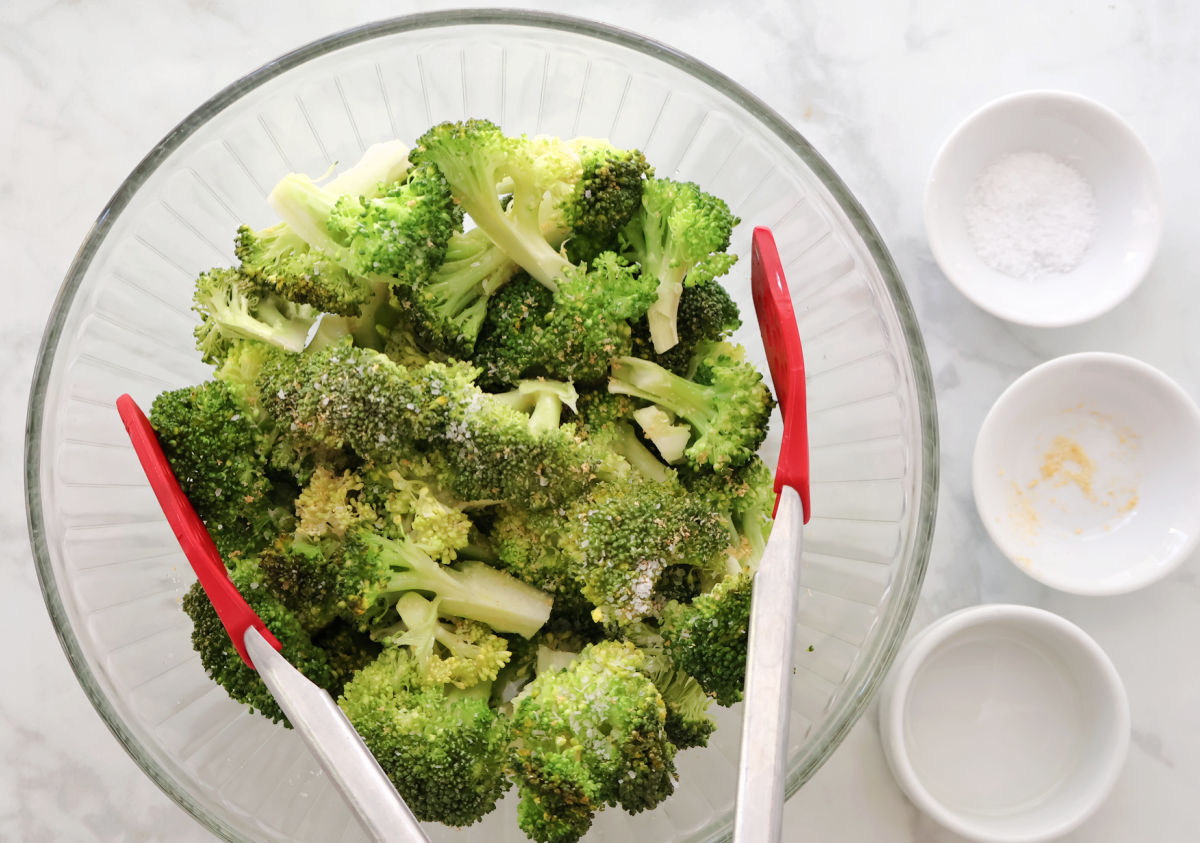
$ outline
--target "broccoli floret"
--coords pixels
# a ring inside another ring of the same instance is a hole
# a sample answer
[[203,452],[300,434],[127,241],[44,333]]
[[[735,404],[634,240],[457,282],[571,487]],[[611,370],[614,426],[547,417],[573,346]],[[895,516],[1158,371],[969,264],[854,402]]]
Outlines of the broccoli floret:
[[388,646],[409,647],[417,662],[423,679],[427,684],[449,684],[459,688],[468,688],[480,682],[492,683],[511,657],[507,641],[478,622],[456,619],[446,626],[439,617],[439,600],[431,601],[414,592],[407,592],[398,599],[396,608],[402,622],[402,629],[385,631],[384,638]]
[[591,138],[578,138],[565,142],[566,147],[579,157],[580,165],[579,178],[562,199],[556,199],[550,222],[543,221],[543,228],[561,229],[566,255],[573,263],[588,263],[602,252],[617,249],[619,232],[640,211],[643,185],[653,171],[639,150],[624,150],[614,147],[606,140]]
[[240,271],[263,288],[295,303],[309,305],[321,311],[352,316],[360,313],[362,306],[372,298],[373,288],[371,280],[352,274],[321,250],[313,249],[286,223],[279,223],[257,231],[245,225],[239,227],[235,244],[235,254],[241,263]]
[[741,325],[739,308],[722,285],[715,278],[684,286],[680,297],[676,319],[678,342],[669,349],[660,354],[655,352],[647,318],[637,319],[632,324],[632,356],[647,359],[678,375],[687,376],[696,350],[701,343],[725,340]]
[[473,524],[465,508],[478,506],[479,502],[466,502],[457,500],[435,484],[436,471],[426,458],[414,457],[379,466],[371,466],[366,472],[366,497],[378,514],[377,531],[391,538],[406,536],[423,551],[444,564],[454,561],[461,550],[471,545]]
[[470,825],[489,813],[509,786],[505,773],[510,724],[488,705],[489,686],[484,682],[465,691],[424,681],[418,664],[407,647],[387,647],[373,663],[362,668],[344,688],[338,703],[418,819],[456,826]]
[[388,277],[401,284],[420,284],[441,264],[451,234],[461,228],[462,216],[441,173],[433,166],[413,166],[404,181],[391,184],[377,196],[337,195],[319,186],[306,176],[294,173],[284,177],[273,190],[268,200],[290,229],[317,252],[322,253],[356,277]]
[[567,525],[559,542],[560,550],[575,559],[583,594],[596,608],[596,620],[626,624],[657,614],[661,607],[655,600],[655,584],[668,565],[685,564],[722,575],[731,537],[723,515],[712,511],[706,500],[688,495],[678,483],[660,483],[635,477],[599,484],[567,512]]
[[359,530],[348,540],[344,552],[345,560],[339,575],[340,597],[362,628],[378,627],[388,611],[404,593],[416,591],[440,599],[439,610],[452,616],[481,622],[502,633],[515,633],[528,637],[534,635],[548,619],[553,600],[551,596],[477,560],[466,560],[453,567],[442,566],[408,539],[394,540]]
[[626,356],[614,362],[608,391],[634,396],[653,403],[692,426],[693,437],[685,452],[688,462],[695,467],[706,466],[718,471],[744,464],[752,458],[765,437],[771,412],[775,403],[758,370],[744,359],[744,348],[726,343],[709,343],[698,348],[693,364],[694,373],[690,379],[676,375],[649,361]]
[[752,582],[750,574],[742,573],[721,580],[709,592],[698,597],[689,604],[670,603],[664,608],[661,631],[669,657],[678,668],[693,677],[707,693],[723,706],[733,705],[742,698],[746,665]]
[[313,644],[326,652],[330,667],[342,680],[343,684],[351,678],[362,668],[376,659],[382,650],[382,646],[367,634],[356,628],[353,624],[339,618],[311,635]]
[[[548,242],[542,228],[540,212],[546,192],[579,179],[580,161],[559,143],[545,143],[535,139],[506,137],[496,125],[488,121],[475,119],[456,123],[444,123],[432,128],[419,139],[412,157],[415,162],[432,162],[444,173],[454,195],[464,210],[494,244],[548,289],[555,290],[559,278],[572,264]],[[500,183],[505,185],[507,204],[501,202]]]
[[505,389],[526,376],[534,376],[540,372],[542,326],[553,305],[554,297],[551,292],[528,275],[520,274],[492,296],[471,357],[472,363],[480,369],[479,385],[487,389]]
[[464,364],[450,365],[431,363],[415,370],[400,366],[379,352],[338,344],[309,355],[276,360],[263,368],[257,384],[265,410],[280,426],[333,448],[348,446],[364,458],[378,457],[383,463],[411,441],[443,436],[451,418],[463,414],[461,403],[479,394],[472,381],[476,371]]
[[696,284],[726,274],[737,258],[726,253],[733,229],[739,222],[723,200],[706,193],[693,183],[650,178],[643,187],[641,212],[626,225],[623,232],[630,257],[641,265],[642,272],[658,280],[657,297],[647,315],[649,332],[656,352],[661,354],[678,343],[677,312],[684,284]]
[[[193,623],[192,643],[207,674],[235,700],[246,704],[269,719],[289,725],[273,696],[258,674],[241,659],[210,601],[198,582],[191,586],[182,599],[182,607]],[[290,610],[262,585],[262,576],[255,558],[244,558],[236,561],[230,571],[231,581],[282,646],[282,655],[309,679],[336,696],[350,677],[349,666],[340,661],[336,664],[331,663],[326,652],[314,644],[307,631]]]
[[202,274],[197,278],[193,298],[193,309],[201,318],[194,330],[197,349],[206,363],[220,365],[230,353],[236,341],[242,339],[264,342],[292,352],[304,350],[309,333],[320,313],[308,305],[294,303],[263,288],[252,278],[235,268],[217,268]]
[[291,501],[297,491],[283,480],[276,482],[268,475],[268,458],[273,446],[272,436],[256,426],[247,408],[239,401],[235,392],[222,381],[209,381],[199,385],[162,393],[154,400],[149,416],[164,452],[185,494],[213,537],[216,546],[227,562],[235,556],[255,553],[292,527]]
[[558,504],[575,498],[593,481],[605,455],[581,439],[570,424],[545,429],[501,400],[480,391],[473,381],[478,370],[464,364],[431,364],[408,370],[375,351],[338,346],[265,368],[258,384],[266,411],[278,423],[332,447],[348,446],[365,458],[387,459],[389,454],[415,441],[423,442],[439,460],[442,485],[461,500],[516,501],[535,509]]
[[282,536],[258,555],[258,568],[262,583],[273,596],[292,612],[299,623],[307,630],[314,633],[326,627],[339,617],[348,614],[340,591],[339,578],[343,562],[340,544],[333,541],[319,542],[307,539]]
[[[631,422],[636,408],[635,400],[629,396],[603,391],[591,391],[581,394],[578,403],[578,426],[588,439],[599,447],[608,449],[645,478],[665,483],[673,479],[674,473],[644,444]],[[621,475],[620,466],[609,465],[610,474]]]
[[695,679],[676,667],[667,652],[665,642],[657,625],[651,621],[631,625],[622,630],[623,639],[632,642],[645,657],[646,671],[662,695],[666,709],[665,731],[670,741],[679,749],[706,745],[709,737],[716,727],[715,720],[707,713],[712,700]]
[[532,510],[556,507],[575,499],[595,481],[607,458],[603,451],[580,437],[571,423],[552,426],[553,418],[544,401],[535,418],[507,405],[503,399],[480,393],[473,402],[470,412],[464,413],[447,428],[442,438],[430,444],[443,455],[447,471],[444,483],[454,493],[466,499],[500,501],[519,504]]
[[600,383],[607,374],[610,361],[633,350],[629,320],[641,316],[653,301],[656,282],[611,252],[604,252],[587,265],[572,266],[562,272],[558,291],[548,300],[523,286],[517,288],[489,313],[476,345],[475,363],[483,370],[487,383],[512,383],[522,378],[542,376],[581,383]]
[[490,295],[512,279],[519,267],[488,239],[482,229],[475,228],[465,233],[456,233],[450,238],[443,262],[424,283],[407,284],[397,288],[397,296],[412,325],[417,339],[423,344],[439,352],[463,359],[470,356],[485,319]]
[[318,539],[330,535],[342,538],[351,527],[363,522],[372,523],[376,517],[374,510],[362,500],[360,493],[363,488],[363,480],[357,475],[346,469],[339,475],[322,465],[314,470],[308,483],[296,499],[295,506],[297,521],[296,534],[309,539]]
[[660,694],[646,674],[644,656],[629,642],[607,641],[586,647],[565,669],[540,673],[514,701],[512,766],[521,796],[517,819],[523,831],[539,843],[573,843],[587,831],[596,812],[604,805],[620,805],[632,814],[654,807],[674,791],[674,747],[665,736],[666,709]]
[[508,507],[496,520],[492,532],[499,566],[521,580],[556,595],[556,608],[561,601],[560,595],[577,592],[579,588],[573,558],[558,551],[557,542],[565,526],[562,516],[553,510],[531,512],[519,507]]
[[728,513],[733,526],[745,544],[744,552],[737,554],[742,565],[753,573],[762,556],[773,522],[773,513],[776,497],[771,469],[756,455],[750,461],[728,473],[717,474],[710,471],[685,468],[680,471],[680,479],[690,492],[711,502],[713,508]]

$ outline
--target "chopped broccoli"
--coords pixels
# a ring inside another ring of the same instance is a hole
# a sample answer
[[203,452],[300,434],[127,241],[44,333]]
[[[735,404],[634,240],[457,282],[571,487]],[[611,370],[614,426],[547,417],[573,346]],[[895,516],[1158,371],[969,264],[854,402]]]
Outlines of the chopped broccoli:
[[[478,119],[457,123],[444,123],[432,128],[419,139],[412,156],[415,162],[432,162],[444,173],[454,195],[464,210],[494,244],[548,289],[556,290],[558,278],[573,265],[546,239],[542,229],[540,212],[545,194],[552,188],[577,181],[580,168],[579,160],[559,144],[541,143],[534,139],[506,137],[494,123]],[[501,202],[500,184],[505,183],[509,199],[506,205]]]
[[[234,243],[238,266],[207,271],[195,282],[196,348],[215,371],[211,382],[161,394],[150,411],[165,453],[218,545],[235,585],[283,643],[284,655],[335,698],[419,820],[466,827],[488,814],[511,783],[519,786],[518,824],[536,843],[575,843],[605,805],[636,813],[657,805],[674,791],[676,751],[706,745],[716,724],[709,706],[735,702],[742,692],[751,584],[771,526],[774,478],[758,456],[774,402],[760,375],[728,339],[741,322],[737,306],[718,280],[737,260],[727,251],[736,219],[726,204],[693,184],[657,178],[643,154],[597,138],[510,136],[485,119],[435,125],[410,150],[398,141],[372,146],[357,164],[333,178],[288,174],[267,197],[281,222],[258,229],[240,226]],[[194,586],[183,599],[203,667],[235,698],[279,721],[284,716],[257,675],[241,661],[201,588]]]
[[662,697],[646,674],[644,656],[629,642],[607,641],[586,647],[567,668],[540,673],[514,701],[512,724],[515,746],[511,761],[521,797],[517,818],[523,831],[539,843],[573,843],[587,831],[596,812],[606,805],[620,805],[632,814],[654,807],[674,791],[674,747],[665,735],[666,710]]
[[420,283],[441,264],[450,236],[462,226],[462,215],[449,192],[447,183],[435,166],[414,166],[403,181],[392,184],[377,196],[337,195],[317,185],[305,175],[294,173],[284,177],[274,188],[268,200],[290,229],[316,251],[324,254],[356,278],[385,276],[402,284]]
[[758,370],[744,359],[744,349],[725,343],[705,343],[697,350],[691,379],[678,376],[649,361],[626,356],[614,362],[608,391],[634,396],[656,404],[692,426],[693,437],[684,454],[692,466],[708,466],[718,471],[744,464],[752,458],[765,437],[774,401]]
[[375,627],[404,593],[416,591],[438,598],[440,610],[452,616],[481,622],[502,633],[516,633],[529,638],[540,629],[550,614],[553,597],[477,560],[466,560],[453,567],[442,566],[407,539],[396,540],[359,530],[345,546],[345,559],[339,577],[340,595],[362,628]]
[[302,489],[296,500],[297,534],[314,540],[329,535],[342,538],[350,528],[363,521],[372,522],[375,518],[375,511],[363,501],[358,493],[363,489],[363,480],[347,469],[339,476],[324,466],[319,466],[314,471],[306,487]]
[[632,356],[647,359],[678,375],[688,375],[697,347],[702,343],[726,340],[741,324],[739,308],[722,285],[714,278],[684,286],[679,301],[676,322],[678,342],[669,349],[660,354],[655,351],[647,317],[632,322]]
[[255,280],[237,269],[221,268],[202,273],[197,279],[193,299],[193,309],[202,318],[194,331],[196,346],[205,362],[220,365],[230,353],[236,341],[242,339],[265,342],[291,352],[304,350],[310,332],[320,313],[307,305],[294,303],[262,288]]
[[[230,570],[231,581],[282,646],[282,655],[311,681],[335,695],[349,679],[354,666],[341,660],[331,663],[327,653],[313,642],[308,632],[291,611],[263,585],[262,575],[255,559],[248,557],[237,560]],[[193,623],[192,643],[207,674],[235,700],[246,704],[269,719],[286,723],[286,719],[273,696],[256,671],[246,665],[237,652],[216,612],[200,584],[196,581],[182,598],[182,607]]]
[[270,477],[267,462],[273,446],[272,436],[256,426],[247,407],[239,401],[236,393],[223,381],[209,381],[199,385],[161,393],[151,407],[149,418],[181,487],[212,536],[217,547],[227,562],[234,556],[254,554],[292,526],[291,502],[296,492],[284,479]]
[[472,360],[483,370],[486,383],[510,384],[522,378],[541,376],[584,383],[600,383],[608,373],[610,361],[633,350],[630,320],[641,316],[654,300],[655,282],[611,252],[604,252],[587,265],[571,266],[561,274],[558,291],[548,298],[515,281],[487,315]]
[[678,668],[696,679],[700,686],[721,705],[732,705],[742,698],[746,662],[752,583],[750,574],[742,573],[719,581],[709,592],[698,597],[689,604],[669,603],[663,610],[662,633],[669,656]]
[[466,690],[426,681],[417,660],[408,647],[386,647],[376,660],[362,668],[343,689],[338,703],[418,819],[454,826],[471,825],[490,812],[510,785],[505,774],[509,740],[509,722],[488,704],[489,684],[481,683]]
[[663,571],[670,565],[685,564],[704,570],[723,571],[731,537],[722,514],[713,511],[705,499],[687,495],[679,484],[639,479],[635,476],[626,480],[598,484],[567,513],[567,525],[559,542],[560,550],[573,558],[584,596],[596,607],[597,620],[625,625],[658,613],[654,588]]
[[492,683],[511,657],[506,639],[493,634],[484,624],[456,618],[449,627],[439,617],[439,600],[430,601],[415,592],[407,592],[398,599],[396,607],[402,622],[402,630],[384,633],[388,646],[404,646],[411,650],[424,680],[431,684],[450,684],[460,688],[467,688],[480,682]]
[[443,262],[429,277],[419,282],[401,285],[397,289],[397,295],[420,341],[434,350],[462,358],[470,356],[486,316],[490,296],[516,274],[518,266],[490,241],[481,229],[476,228],[464,233],[456,233],[450,238]]
[[726,274],[736,260],[736,256],[726,253],[732,230],[739,222],[723,200],[706,193],[693,183],[650,178],[645,184],[642,193],[642,211],[625,226],[624,235],[630,256],[642,267],[642,272],[658,280],[657,298],[647,314],[649,331],[655,351],[661,354],[678,343],[677,312],[684,284],[696,284]]

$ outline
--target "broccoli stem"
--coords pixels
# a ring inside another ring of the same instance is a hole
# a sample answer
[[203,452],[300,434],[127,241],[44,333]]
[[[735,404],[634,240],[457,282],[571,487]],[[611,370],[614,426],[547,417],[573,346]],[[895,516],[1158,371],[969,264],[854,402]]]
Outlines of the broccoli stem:
[[668,468],[642,443],[633,427],[626,423],[619,423],[619,437],[612,443],[615,451],[629,462],[633,467],[647,478],[656,482],[667,482],[671,476]]
[[709,388],[674,374],[650,361],[629,357],[622,357],[612,363],[612,375],[608,388],[610,393],[625,394],[644,399],[669,410],[690,423],[693,427],[704,430],[708,425],[714,399]]
[[409,169],[409,148],[401,141],[394,140],[374,144],[367,149],[357,163],[332,179],[323,186],[325,190],[333,195],[372,196],[379,194],[379,186],[400,180]]
[[465,561],[456,569],[442,566],[418,548],[407,542],[397,543],[369,534],[364,540],[376,545],[394,572],[384,588],[384,593],[417,591],[432,593],[441,599],[440,608],[447,614],[485,623],[498,632],[517,633],[529,639],[547,622],[554,598],[540,590],[477,561]]
[[678,309],[683,289],[684,271],[682,267],[670,267],[668,262],[662,260],[655,274],[659,281],[656,300],[647,311],[647,322],[655,353],[662,354],[679,343],[678,326]]
[[268,196],[268,202],[285,223],[311,247],[324,251],[336,259],[343,249],[330,235],[326,227],[326,222],[330,216],[339,196],[317,186],[307,175],[292,173],[280,180]]
[[538,233],[531,236],[524,232],[540,232],[539,210],[541,193],[530,190],[522,192],[537,195],[537,201],[514,202],[506,213],[498,201],[476,201],[475,197],[495,196],[495,186],[489,191],[480,186],[479,191],[462,191],[461,202],[463,209],[500,249],[510,257],[540,283],[552,292],[557,291],[557,280],[573,265]]

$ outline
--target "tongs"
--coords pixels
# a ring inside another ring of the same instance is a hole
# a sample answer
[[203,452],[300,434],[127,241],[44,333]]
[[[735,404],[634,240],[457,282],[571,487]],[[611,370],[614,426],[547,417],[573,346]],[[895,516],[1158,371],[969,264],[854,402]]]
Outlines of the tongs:
[[154,493],[187,558],[243,661],[258,672],[298,734],[302,737],[363,826],[377,842],[428,843],[428,838],[387,776],[329,694],[306,678],[280,654],[281,645],[234,587],[213,540],[181,488],[144,413],[128,394],[117,399],[117,408]]
[[779,840],[784,799],[796,609],[798,598],[803,531],[810,514],[806,392],[802,349],[790,295],[771,230],[758,226],[752,236],[751,291],[784,425],[774,488],[778,495],[774,524],[753,583],[739,773],[733,843],[774,843]]

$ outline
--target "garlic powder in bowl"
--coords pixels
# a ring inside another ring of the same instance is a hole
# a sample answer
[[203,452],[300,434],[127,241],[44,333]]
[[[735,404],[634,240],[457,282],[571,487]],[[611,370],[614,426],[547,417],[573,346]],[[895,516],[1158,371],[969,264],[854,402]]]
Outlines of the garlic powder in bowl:
[[996,401],[980,428],[973,457],[973,493],[982,524],[1001,551],[1022,571],[1052,588],[1079,594],[1117,594],[1143,587],[1170,573],[1200,541],[1200,408],[1173,380],[1145,363],[1114,353],[1082,353],[1056,358],[1033,369],[1015,381]]

